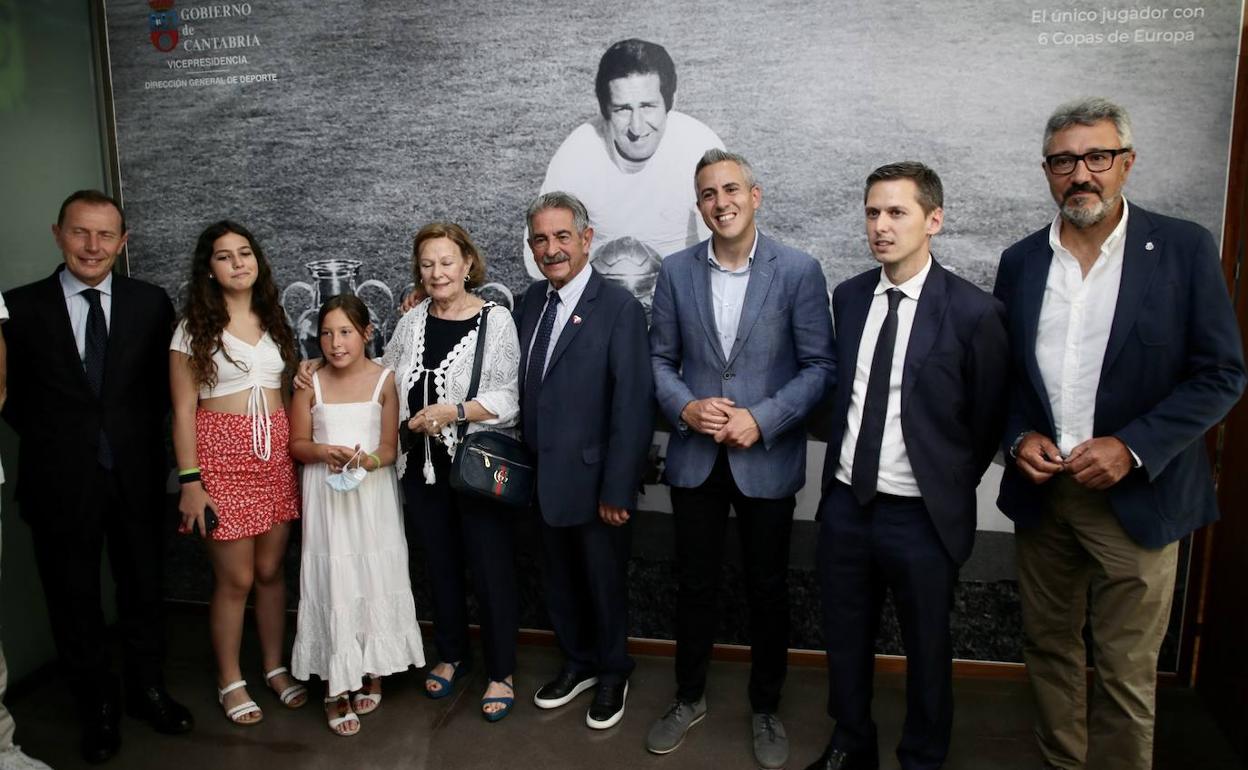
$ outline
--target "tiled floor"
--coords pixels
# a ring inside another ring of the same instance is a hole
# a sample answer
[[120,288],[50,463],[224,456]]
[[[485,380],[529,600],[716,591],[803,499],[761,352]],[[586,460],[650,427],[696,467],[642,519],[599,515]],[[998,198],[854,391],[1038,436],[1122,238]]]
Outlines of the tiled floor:
[[[128,770],[282,769],[436,768],[443,770],[487,768],[718,768],[753,768],[745,691],[749,666],[723,662],[713,664],[708,694],[710,713],[676,752],[660,758],[646,753],[643,741],[650,722],[661,713],[673,691],[671,658],[641,657],[631,683],[626,715],[619,727],[605,732],[590,731],[583,722],[589,695],[551,713],[531,706],[532,691],[558,668],[558,651],[547,647],[522,647],[517,679],[520,696],[514,713],[499,724],[486,724],[477,713],[485,679],[479,671],[460,682],[456,696],[435,702],[423,697],[420,674],[412,672],[386,679],[384,705],[364,720],[360,735],[343,739],[330,733],[315,702],[298,711],[286,711],[262,685],[250,689],[267,714],[264,723],[250,728],[233,727],[222,716],[214,696],[205,615],[198,611],[176,610],[170,618],[169,689],[196,714],[197,728],[188,736],[166,737],[131,719],[124,719],[122,752],[107,766]],[[967,679],[956,681],[957,710],[950,770],[1036,770],[1041,766],[1030,737],[1031,705],[1026,683]],[[1162,691],[1157,741],[1159,770],[1241,768],[1193,692],[1171,688]],[[68,689],[51,678],[20,690],[9,705],[18,722],[18,741],[31,753],[61,770],[84,766],[76,754],[77,731]],[[825,673],[820,669],[792,668],[780,714],[793,744],[791,768],[803,768],[821,752],[831,726],[823,708],[826,692]],[[875,705],[885,769],[898,767],[890,751],[899,736],[904,706],[904,681],[900,675],[879,675]],[[254,638],[246,639],[244,653],[256,659]],[[259,685],[260,673],[253,665],[246,675]]]

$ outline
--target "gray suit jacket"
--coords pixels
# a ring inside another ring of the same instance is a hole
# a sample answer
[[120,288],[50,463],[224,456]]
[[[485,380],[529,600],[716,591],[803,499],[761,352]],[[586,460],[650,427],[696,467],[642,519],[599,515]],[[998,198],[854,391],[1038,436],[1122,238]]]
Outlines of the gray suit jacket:
[[656,393],[661,412],[676,428],[667,447],[666,476],[671,486],[696,487],[707,479],[720,449],[712,437],[692,431],[681,424],[680,413],[690,401],[719,395],[750,411],[762,431],[762,439],[750,448],[727,450],[734,480],[744,495],[772,500],[795,494],[805,481],[806,417],[835,383],[835,356],[826,282],[819,265],[811,256],[781,244],[760,232],[736,339],[726,360],[718,339],[712,304],[707,241],[665,258],[655,290],[650,341]]

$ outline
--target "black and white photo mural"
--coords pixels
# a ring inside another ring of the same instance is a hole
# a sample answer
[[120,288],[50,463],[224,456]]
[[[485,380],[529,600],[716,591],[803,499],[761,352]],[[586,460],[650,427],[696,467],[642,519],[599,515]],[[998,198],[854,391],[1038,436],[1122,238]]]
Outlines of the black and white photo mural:
[[[129,271],[178,295],[198,231],[225,216],[249,226],[270,256],[288,313],[310,353],[316,348],[310,319],[320,299],[347,290],[362,296],[386,337],[412,284],[411,237],[427,221],[448,219],[466,227],[486,257],[490,297],[509,302],[537,275],[525,245],[525,205],[540,191],[563,188],[585,200],[596,230],[591,265],[647,302],[661,258],[708,236],[694,206],[693,166],[705,148],[722,146],[750,158],[763,189],[760,228],[818,258],[831,286],[873,265],[863,233],[862,188],[868,172],[886,162],[914,158],[934,167],[945,183],[945,225],[933,248],[943,265],[990,290],[1001,250],[1052,220],[1055,212],[1041,169],[1043,123],[1056,104],[1081,96],[1106,95],[1131,111],[1138,158],[1126,194],[1141,205],[1193,220],[1221,234],[1242,4],[1239,0],[1149,4],[940,1],[898,4],[764,0],[746,4],[576,1],[430,0],[106,0],[106,24],[121,190],[131,228]],[[1021,660],[1010,528],[993,504],[1000,467],[993,467],[980,490],[981,536],[960,588],[955,643],[958,658]],[[646,486],[633,549],[634,635],[669,637],[674,588],[666,492],[658,484]],[[820,648],[811,562],[822,445],[813,443],[794,545],[794,646]],[[725,617],[722,640],[739,638],[741,618]],[[1163,669],[1175,666],[1174,628],[1161,657]],[[900,650],[895,631],[884,628],[881,651]],[[545,625],[537,605],[525,608],[524,625]]]

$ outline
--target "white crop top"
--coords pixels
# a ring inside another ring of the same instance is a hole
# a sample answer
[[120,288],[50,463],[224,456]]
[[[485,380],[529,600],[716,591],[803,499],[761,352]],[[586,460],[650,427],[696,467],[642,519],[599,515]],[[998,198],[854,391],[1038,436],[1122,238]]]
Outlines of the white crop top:
[[[221,337],[221,347],[214,352],[212,360],[216,368],[217,382],[211,387],[200,385],[199,399],[219,397],[250,390],[247,415],[251,418],[253,452],[259,459],[267,461],[271,455],[271,431],[267,398],[263,389],[280,389],[285,368],[280,350],[267,331],[254,347],[223,329]],[[191,340],[182,321],[176,328],[169,349],[191,355]]]

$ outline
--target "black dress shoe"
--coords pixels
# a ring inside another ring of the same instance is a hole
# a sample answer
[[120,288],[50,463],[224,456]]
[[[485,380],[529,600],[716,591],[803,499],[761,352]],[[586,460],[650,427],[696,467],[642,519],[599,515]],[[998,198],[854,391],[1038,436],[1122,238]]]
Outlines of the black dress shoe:
[[193,727],[195,721],[187,708],[173,699],[162,686],[150,686],[139,690],[128,691],[126,709],[129,715],[147,722],[157,731],[164,734],[179,734],[189,732]]
[[534,695],[534,702],[537,707],[544,709],[553,709],[564,705],[586,690],[597,685],[598,681],[597,677],[589,674],[579,673],[565,669],[557,678],[547,683],[537,690]]
[[878,770],[878,757],[850,754],[840,749],[829,746],[818,759],[804,770]]
[[81,717],[81,729],[80,752],[83,759],[90,764],[98,764],[106,762],[118,752],[120,745],[120,713],[117,702],[110,700],[106,700],[89,707],[83,707]]
[[597,685],[592,703],[587,712],[586,721],[588,726],[593,729],[603,730],[612,727],[620,721],[624,714],[629,681],[625,680],[613,683],[601,683]]

